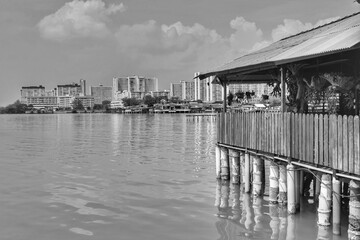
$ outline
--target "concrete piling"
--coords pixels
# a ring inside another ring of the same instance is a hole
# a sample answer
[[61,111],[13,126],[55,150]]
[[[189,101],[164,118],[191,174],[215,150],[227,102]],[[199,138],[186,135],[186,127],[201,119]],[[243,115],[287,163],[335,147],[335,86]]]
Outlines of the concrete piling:
[[332,213],[332,226],[333,234],[338,235],[342,234],[341,233],[341,226],[340,228],[341,220],[341,182],[335,177],[333,177],[332,180],[332,191],[333,189],[332,196],[332,204],[333,208]]
[[245,193],[250,193],[251,188],[250,183],[250,155],[249,153],[245,153],[245,161],[244,172],[245,170],[244,175],[245,177],[244,182],[244,186],[245,184],[244,189]]
[[262,194],[262,175],[263,165],[262,167],[263,161],[258,156],[254,156],[253,159],[253,195],[256,196],[261,196]]
[[286,204],[287,202],[287,173],[285,165],[279,165],[279,192],[278,203],[281,204]]
[[349,212],[349,220],[348,235],[348,239],[355,240],[360,240],[360,182],[355,181],[351,180],[349,185],[350,191]]
[[327,174],[323,174],[321,178],[320,193],[319,197],[318,216],[318,226],[322,227],[326,227],[330,226],[331,203],[332,198],[331,185],[331,175]]
[[240,182],[240,155],[238,151],[233,150],[229,150],[229,154],[231,165],[231,179],[233,184],[239,184]]
[[221,161],[220,152],[220,148],[219,146],[215,146],[215,164],[216,178],[219,179],[221,178],[220,173]]
[[277,203],[278,199],[277,199],[279,192],[279,169],[276,163],[271,161],[270,163],[269,180],[269,202],[275,204],[273,203]]
[[295,168],[293,164],[289,163],[286,168],[287,178],[286,176],[287,182],[287,194],[288,212],[290,214],[295,214],[296,212],[296,202],[295,183],[295,176],[297,173],[295,172]]
[[222,180],[229,180],[230,175],[229,160],[228,149],[224,147],[221,147],[220,150],[220,163],[221,161],[220,175]]

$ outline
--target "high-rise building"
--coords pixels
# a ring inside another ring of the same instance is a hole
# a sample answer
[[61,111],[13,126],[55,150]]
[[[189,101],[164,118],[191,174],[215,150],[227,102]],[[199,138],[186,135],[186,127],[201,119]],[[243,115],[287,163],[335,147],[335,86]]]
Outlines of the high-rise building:
[[190,101],[195,100],[195,84],[192,80],[192,82],[181,81],[182,91],[182,100],[186,100]]
[[113,80],[113,84],[112,101],[116,101],[120,100],[118,96],[124,96],[133,97],[141,99],[142,98],[148,93],[153,92],[157,92],[158,90],[158,79],[156,78],[149,78],[138,76],[131,76],[127,77],[114,77]]
[[80,95],[85,96],[86,96],[86,80],[82,79],[80,79],[81,93]]
[[73,84],[58,85],[57,88],[57,95],[58,97],[67,96],[71,96],[73,97],[82,95],[82,89],[80,85],[75,83],[71,83]]
[[108,100],[106,101],[111,101],[112,99],[112,87],[110,86],[106,86],[101,85],[97,86],[90,86],[90,94],[94,99],[94,104],[102,104],[103,101]]
[[21,92],[21,103],[26,104],[28,104],[27,99],[30,97],[36,97],[45,96],[45,87],[41,85],[37,86],[26,86],[22,87]]
[[223,100],[223,88],[221,85],[214,83],[214,76],[211,76],[207,78],[200,80],[199,78],[195,78],[201,73],[199,73],[198,72],[194,74],[195,92],[195,100],[201,100],[205,102],[212,102],[219,101]]
[[180,99],[181,99],[183,95],[182,94],[182,87],[181,83],[171,83],[170,86],[170,97],[176,97]]

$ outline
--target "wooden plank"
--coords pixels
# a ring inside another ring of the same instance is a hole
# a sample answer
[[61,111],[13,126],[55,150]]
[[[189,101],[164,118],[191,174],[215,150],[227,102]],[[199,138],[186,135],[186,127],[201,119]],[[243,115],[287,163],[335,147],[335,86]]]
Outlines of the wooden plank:
[[349,170],[348,165],[348,155],[349,157],[348,150],[348,118],[345,114],[343,117],[343,161],[342,170],[346,172],[350,171]]
[[298,160],[299,158],[299,127],[298,120],[299,122],[299,114],[294,114],[294,128],[293,126],[294,132],[294,141],[295,145],[293,151],[294,149],[294,158]]
[[283,123],[282,120],[282,113],[278,113],[277,116],[277,154],[280,155],[281,155],[281,149],[282,133],[283,129],[282,128]]
[[337,117],[338,116],[334,115],[329,116],[332,118],[331,123],[333,131],[332,134],[333,137],[331,138],[332,140],[332,167],[333,169],[337,169],[338,167],[338,147],[338,131]]
[[354,162],[354,118],[353,116],[349,116],[348,119],[348,171],[351,173],[355,173],[354,170],[355,165]]
[[354,173],[358,175],[360,175],[360,128],[359,123],[360,125],[359,116],[355,116],[354,119]]
[[306,149],[307,151],[306,146],[307,144],[306,139],[307,141],[306,136],[306,114],[302,114],[302,160],[305,161],[306,159]]
[[286,122],[287,127],[286,131],[285,148],[285,154],[287,157],[291,157],[291,156],[290,152],[291,154],[290,148],[292,143],[291,142],[291,113],[286,113]]
[[329,129],[328,140],[328,146],[329,144],[328,151],[328,156],[329,162],[332,168],[333,165],[333,148],[334,132],[333,125],[332,123],[333,119],[332,115],[329,115],[328,124]]
[[309,132],[310,136],[309,137],[310,140],[309,145],[310,143],[309,150],[309,161],[312,163],[314,163],[314,115],[312,114],[310,114],[309,119]]
[[342,116],[339,115],[338,118],[338,123],[337,121],[338,127],[337,129],[338,133],[338,140],[337,145],[338,143],[338,149],[337,151],[338,155],[337,162],[337,166],[336,170],[342,170],[343,162],[343,127]]
[[312,114],[306,114],[305,117],[305,142],[306,146],[305,151],[306,156],[305,159],[306,162],[311,162],[312,160],[310,156],[311,155],[310,146],[312,143],[311,139],[310,138],[310,115]]
[[314,119],[314,162],[315,164],[319,164],[319,115],[317,114],[315,114]]
[[323,147],[323,140],[324,142],[323,135],[324,137],[323,132],[323,115],[319,115],[319,163],[320,165],[324,165],[323,150],[324,150]]
[[324,119],[323,117],[324,123],[324,141],[323,145],[324,151],[324,163],[325,165],[330,167],[332,166],[331,162],[330,162],[328,157],[329,153],[328,154],[329,148],[329,122],[328,115],[324,115]]
[[291,157],[294,158],[295,158],[295,147],[296,149],[295,140],[296,135],[295,126],[295,114],[293,113],[291,113],[291,145],[290,149]]

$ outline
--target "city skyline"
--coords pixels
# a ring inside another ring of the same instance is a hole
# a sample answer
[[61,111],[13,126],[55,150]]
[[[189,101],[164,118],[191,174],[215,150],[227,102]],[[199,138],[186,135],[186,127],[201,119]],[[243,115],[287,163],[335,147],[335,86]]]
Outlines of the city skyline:
[[72,0],[16,0],[14,1],[4,1],[0,10],[0,49],[2,53],[0,60],[1,69],[0,74],[1,83],[6,84],[0,91],[0,106],[4,106],[18,100],[20,86],[35,85],[45,85],[51,88],[59,84],[85,79],[89,85],[110,85],[112,78],[120,73],[126,76],[135,74],[155,77],[159,79],[159,89],[166,89],[171,82],[190,81],[194,72],[205,71],[286,36],[300,32],[335,19],[359,11],[359,5],[351,0],[339,1],[334,0],[298,1],[275,0],[270,2],[243,0],[229,0],[221,2],[214,0],[200,0],[187,3],[170,0],[143,1],[93,0],[86,1]]

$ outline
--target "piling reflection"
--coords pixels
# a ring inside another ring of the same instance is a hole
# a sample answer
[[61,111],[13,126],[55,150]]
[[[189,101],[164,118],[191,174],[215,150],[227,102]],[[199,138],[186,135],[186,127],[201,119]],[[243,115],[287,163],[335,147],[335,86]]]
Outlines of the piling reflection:
[[[287,207],[276,203],[269,202],[267,195],[263,197],[245,193],[239,185],[234,185],[229,181],[217,180],[215,188],[215,205],[217,208],[216,217],[218,218],[215,224],[220,237],[217,239],[269,239],[284,240],[307,239],[332,239],[331,231],[315,227],[316,223],[314,208],[314,204],[310,204],[308,198],[303,200],[302,205],[302,211],[294,216],[287,213]],[[345,239],[340,237],[338,239]]]

